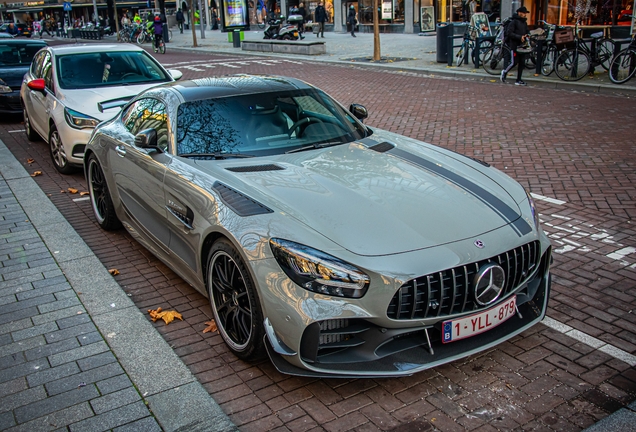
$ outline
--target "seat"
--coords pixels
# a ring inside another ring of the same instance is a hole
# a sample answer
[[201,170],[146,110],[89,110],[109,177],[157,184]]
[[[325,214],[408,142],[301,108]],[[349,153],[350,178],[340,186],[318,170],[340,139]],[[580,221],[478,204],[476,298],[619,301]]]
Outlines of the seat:
[[275,106],[273,109],[254,111],[251,115],[250,125],[248,129],[248,133],[255,142],[269,138],[287,136],[289,132],[289,126],[288,119],[279,106]]

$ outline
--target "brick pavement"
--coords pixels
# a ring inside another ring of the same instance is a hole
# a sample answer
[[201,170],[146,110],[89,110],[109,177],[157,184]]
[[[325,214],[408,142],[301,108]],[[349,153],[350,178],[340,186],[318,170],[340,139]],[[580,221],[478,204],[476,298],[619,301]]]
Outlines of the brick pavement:
[[[206,301],[124,232],[104,233],[95,226],[88,201],[74,202],[69,194],[59,192],[70,185],[85,191],[86,185],[81,175],[60,177],[51,166],[43,143],[28,143],[21,134],[8,133],[23,126],[9,122],[0,126],[0,136],[20,161],[33,157],[36,161],[27,170],[41,169],[45,174],[34,179],[108,269],[117,267],[121,273],[115,278],[141,311],[151,307],[177,308],[186,320],[169,326],[154,325],[241,431],[370,430],[581,430],[621,409],[636,398],[636,368],[542,324],[487,352],[407,378],[349,380],[296,378],[279,374],[268,361],[249,365],[230,354],[217,334],[200,333],[212,314]],[[536,201],[555,248],[554,281],[550,317],[632,354],[636,354],[634,255],[615,260],[613,253],[634,245],[634,159],[633,124],[635,108],[631,99],[529,88],[520,93],[510,87],[450,79],[431,79],[415,72],[371,71],[362,68],[301,63],[287,72],[319,85],[345,104],[358,101],[371,109],[369,124],[412,136],[483,159],[518,179],[534,193],[564,200],[563,204]],[[240,71],[275,73],[271,66],[253,65]],[[165,56],[166,61],[185,61],[186,55]],[[215,72],[238,72],[221,66]],[[362,82],[374,92],[359,91]]]

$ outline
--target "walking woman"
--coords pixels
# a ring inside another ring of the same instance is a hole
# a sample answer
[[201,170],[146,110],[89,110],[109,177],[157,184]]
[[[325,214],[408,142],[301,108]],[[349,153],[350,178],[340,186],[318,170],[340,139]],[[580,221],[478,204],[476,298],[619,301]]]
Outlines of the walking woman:
[[356,13],[355,9],[353,5],[351,5],[348,14],[347,18],[347,22],[351,27],[351,36],[356,37],[355,32],[354,34],[356,23],[357,25]]

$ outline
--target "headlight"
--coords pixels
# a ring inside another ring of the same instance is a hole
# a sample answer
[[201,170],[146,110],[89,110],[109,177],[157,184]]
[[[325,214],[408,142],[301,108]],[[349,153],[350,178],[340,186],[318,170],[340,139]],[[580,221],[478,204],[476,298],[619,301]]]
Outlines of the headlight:
[[0,93],[11,93],[12,91],[12,90],[1,78],[0,80]]
[[320,251],[294,242],[280,239],[270,239],[270,245],[273,253],[278,263],[289,278],[304,289],[318,293],[335,296],[351,298],[361,298],[365,294],[370,282],[369,277],[364,273],[352,265]]
[[526,189],[526,193],[529,204],[534,221],[536,229],[539,230],[540,227],[539,216],[537,211],[533,200],[529,192]]
[[101,121],[89,116],[65,107],[64,114],[65,112],[65,118],[68,124],[72,127],[77,129],[88,128],[93,128],[97,126]]

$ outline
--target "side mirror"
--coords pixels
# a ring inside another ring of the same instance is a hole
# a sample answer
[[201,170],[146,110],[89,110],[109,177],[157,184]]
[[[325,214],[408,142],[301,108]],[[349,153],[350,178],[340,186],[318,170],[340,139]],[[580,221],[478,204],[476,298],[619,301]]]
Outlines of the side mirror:
[[182,78],[183,74],[180,70],[179,70],[172,69],[168,71],[174,80],[177,81]]
[[45,93],[46,83],[44,79],[38,78],[40,79],[35,79],[30,81],[27,83],[27,87],[32,90],[37,91],[44,93]]
[[368,117],[368,112],[366,108],[362,105],[358,104],[351,104],[349,108],[349,110],[353,115],[355,117],[362,122],[363,121]]
[[153,149],[157,150],[161,152],[157,145],[157,133],[155,129],[150,128],[139,132],[134,139],[134,146],[145,149]]

